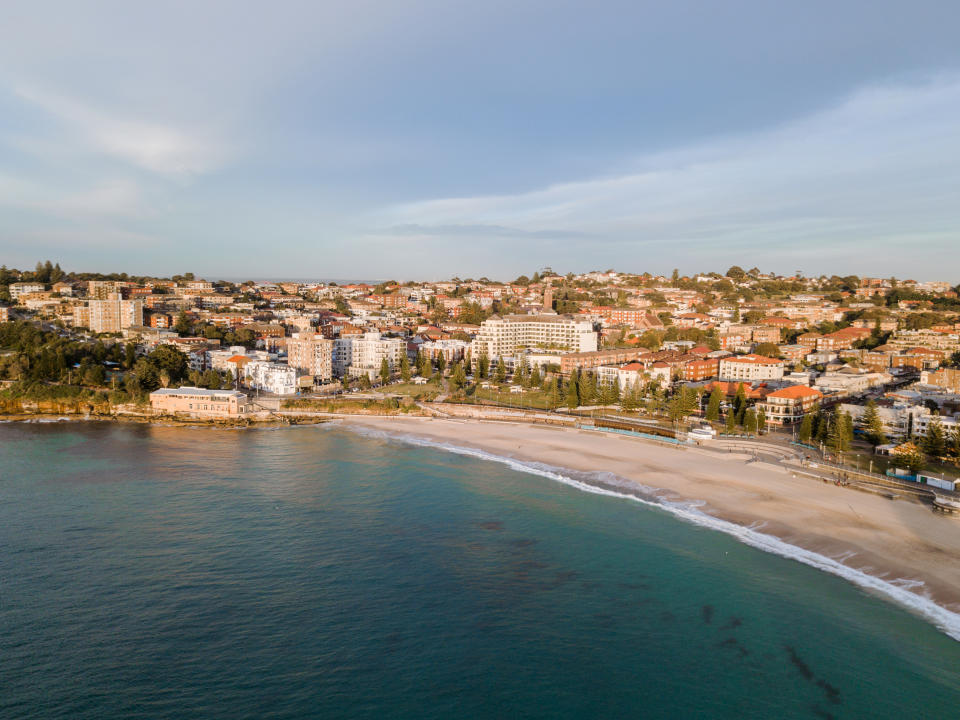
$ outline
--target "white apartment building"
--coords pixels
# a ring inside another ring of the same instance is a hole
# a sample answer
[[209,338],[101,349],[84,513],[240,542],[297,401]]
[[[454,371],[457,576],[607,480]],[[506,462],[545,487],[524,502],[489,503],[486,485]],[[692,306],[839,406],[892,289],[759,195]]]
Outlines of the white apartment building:
[[249,388],[281,395],[288,395],[295,394],[297,390],[296,370],[288,365],[279,363],[256,360],[245,364],[245,372]]
[[631,362],[621,365],[601,366],[596,369],[599,384],[608,385],[618,382],[622,392],[631,388],[638,383],[643,384],[647,382],[650,376],[641,363]]
[[406,351],[406,341],[401,338],[383,338],[379,332],[369,332],[361,336],[351,336],[334,339],[332,363],[334,375],[339,376],[347,375],[354,376],[367,375],[373,380],[380,371],[383,359],[387,359],[391,372],[396,372]]
[[472,356],[475,361],[484,354],[492,360],[505,356],[513,356],[519,351],[527,349],[546,350],[561,350],[571,352],[592,352],[597,350],[597,336],[591,321],[564,315],[509,315],[501,317],[495,315],[484,321],[472,344]]
[[866,393],[870,389],[884,385],[892,381],[892,376],[884,372],[864,372],[850,367],[833,372],[826,372],[814,381],[815,387],[822,392],[846,395],[854,395]]
[[19,298],[23,295],[39,292],[43,292],[45,288],[44,284],[40,283],[26,282],[21,282],[19,283],[13,283],[8,286],[8,291],[13,301],[15,302],[19,301]]
[[721,359],[719,365],[719,379],[723,381],[749,381],[778,380],[782,378],[784,373],[784,366],[782,360],[752,354],[751,355],[733,356]]
[[[947,416],[935,415],[925,406],[896,404],[892,407],[881,406],[877,408],[885,433],[891,441],[900,441],[907,438],[909,432],[916,438],[922,438],[926,436],[930,424],[938,421],[948,438],[960,428],[960,419],[956,416]],[[862,405],[845,404],[840,406],[843,411],[847,412],[858,426],[862,426],[862,418],[866,410],[866,406]]]
[[306,375],[313,376],[318,382],[327,382],[333,378],[333,358],[334,340],[326,338],[322,335],[317,333],[293,333],[286,343],[287,355],[287,364]]
[[206,367],[217,371],[234,373],[236,369],[236,365],[228,360],[236,356],[245,356],[248,350],[243,346],[229,346],[231,347],[206,351]]

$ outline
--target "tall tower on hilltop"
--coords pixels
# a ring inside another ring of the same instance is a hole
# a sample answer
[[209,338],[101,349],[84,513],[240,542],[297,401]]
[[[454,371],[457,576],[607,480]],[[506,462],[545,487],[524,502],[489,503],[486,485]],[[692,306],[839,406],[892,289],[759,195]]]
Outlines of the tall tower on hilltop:
[[552,310],[553,298],[553,291],[552,284],[548,281],[544,290],[543,299],[543,310]]

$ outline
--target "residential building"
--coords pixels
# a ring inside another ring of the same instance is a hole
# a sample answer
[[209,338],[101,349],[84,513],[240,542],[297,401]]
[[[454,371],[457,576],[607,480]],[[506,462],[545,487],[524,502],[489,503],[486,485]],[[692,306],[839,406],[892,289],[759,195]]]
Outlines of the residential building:
[[16,303],[19,302],[21,296],[45,291],[45,285],[42,283],[26,282],[21,282],[17,283],[13,283],[8,286],[8,291],[12,300]]
[[765,399],[757,405],[758,411],[762,408],[768,423],[774,425],[788,425],[797,423],[820,402],[823,396],[819,390],[802,385],[794,385],[769,392]]
[[89,281],[87,284],[87,296],[91,299],[108,299],[113,295],[122,293],[122,283],[114,281]]
[[719,363],[719,379],[727,381],[777,380],[783,378],[784,366],[782,360],[752,354],[751,355],[733,356],[721,359]]
[[251,411],[247,395],[241,392],[230,390],[214,390],[192,387],[183,387],[179,388],[162,388],[150,394],[151,406],[155,413],[168,414],[185,414],[194,416],[217,417],[241,417]]
[[287,353],[287,363],[304,374],[312,376],[319,382],[327,382],[333,378],[333,353],[334,341],[325,337],[319,333],[294,333],[287,341],[286,345]]
[[244,370],[247,383],[250,388],[279,395],[286,395],[295,394],[297,390],[296,369],[285,364],[260,360],[255,360],[246,363]]
[[[927,407],[896,402],[891,405],[880,404],[877,409],[885,435],[892,441],[901,441],[909,437],[920,438],[925,437],[931,424],[935,422],[939,423],[948,437],[960,427],[960,419],[956,416],[934,415]],[[866,409],[865,405],[843,404],[840,407],[851,416],[858,427],[862,427],[862,419]]]
[[920,383],[935,385],[955,393],[960,393],[960,369],[950,368],[941,368],[933,372],[925,372],[921,373]]
[[418,350],[431,360],[435,360],[442,355],[446,363],[449,364],[463,360],[470,347],[470,343],[462,340],[448,339],[427,340],[419,344]]
[[601,366],[596,369],[597,377],[599,383],[608,385],[618,383],[622,391],[633,388],[636,383],[644,383],[650,375],[641,363],[634,362],[630,362],[622,365]]
[[705,359],[689,360],[680,366],[680,378],[685,381],[691,382],[695,382],[713,378],[718,376],[720,359],[714,358],[712,359]]
[[485,320],[472,344],[472,356],[475,360],[485,354],[492,360],[505,356],[512,356],[523,349],[562,350],[577,353],[597,351],[597,335],[590,320],[576,319],[568,315],[509,315],[501,317],[496,315]]
[[78,306],[74,308],[74,327],[86,327],[94,333],[118,333],[127,328],[143,326],[143,301],[139,299],[124,300],[119,293],[113,293],[108,298],[89,300],[86,306]]
[[586,352],[578,352],[559,355],[561,375],[567,376],[575,369],[582,371],[600,367],[600,366],[621,364],[635,360],[642,354],[648,351],[644,348],[597,350]]
[[608,306],[594,306],[586,310],[586,314],[594,315],[602,319],[606,324],[615,325],[626,325],[637,328],[648,329],[659,329],[663,327],[662,323],[657,316],[643,309],[627,308]]
[[892,381],[892,376],[885,372],[870,372],[850,367],[844,367],[839,370],[826,372],[814,381],[815,386],[824,393],[836,394],[848,396],[863,394],[873,388],[880,387]]
[[342,337],[334,340],[333,353],[333,370],[335,375],[340,376],[344,375],[357,376],[365,374],[372,380],[380,373],[383,359],[387,360],[391,372],[396,372],[403,356],[406,352],[406,341],[401,338],[383,338],[379,332],[368,332],[360,336]]

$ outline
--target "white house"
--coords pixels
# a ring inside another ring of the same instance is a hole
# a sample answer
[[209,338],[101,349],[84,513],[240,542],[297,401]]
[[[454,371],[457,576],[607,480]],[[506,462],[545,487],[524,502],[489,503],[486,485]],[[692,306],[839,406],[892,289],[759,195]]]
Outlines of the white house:
[[291,395],[297,392],[297,380],[296,369],[285,364],[256,360],[245,364],[245,371],[248,384],[250,388],[281,395]]

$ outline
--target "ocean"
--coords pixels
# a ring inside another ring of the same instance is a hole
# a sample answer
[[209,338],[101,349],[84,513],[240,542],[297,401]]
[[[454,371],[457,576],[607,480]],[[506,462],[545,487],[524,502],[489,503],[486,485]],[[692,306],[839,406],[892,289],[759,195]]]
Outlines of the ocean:
[[696,517],[623,498],[613,482],[506,463],[331,425],[242,430],[92,423],[0,424],[0,718],[856,718],[956,717],[960,701],[960,644],[934,622],[870,589],[750,544],[752,540],[694,522]]

